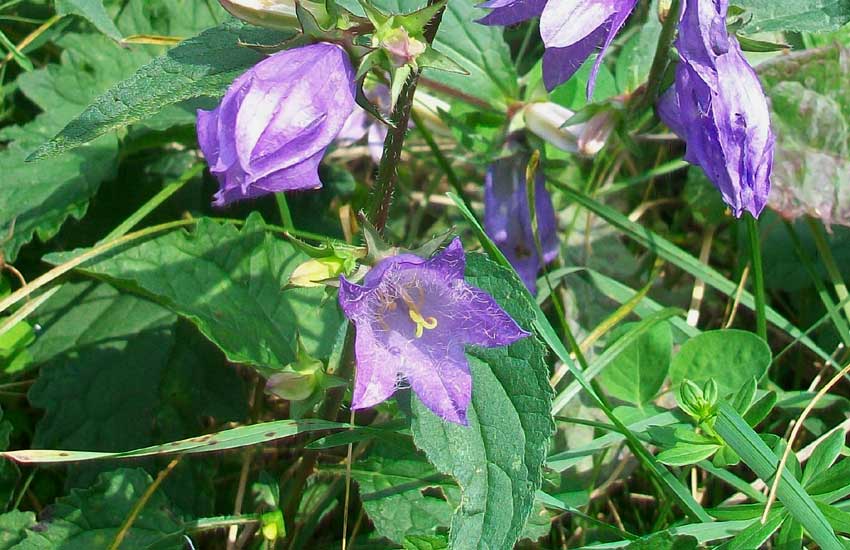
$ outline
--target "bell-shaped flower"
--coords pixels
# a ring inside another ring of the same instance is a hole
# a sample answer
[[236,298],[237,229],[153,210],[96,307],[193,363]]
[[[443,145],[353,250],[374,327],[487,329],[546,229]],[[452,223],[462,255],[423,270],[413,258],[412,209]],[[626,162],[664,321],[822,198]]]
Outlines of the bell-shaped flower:
[[366,276],[362,285],[340,279],[339,303],[346,316],[354,323],[356,330],[355,353],[357,366],[352,404],[354,409],[371,407],[390,398],[405,381],[429,409],[447,421],[465,425],[472,391],[472,379],[465,352],[465,345],[492,347],[508,345],[528,336],[489,294],[466,283],[464,279],[465,255],[460,240],[456,239],[443,251],[429,260],[409,253],[383,259]]
[[268,193],[319,188],[318,166],[327,148],[342,128],[355,106],[355,73],[348,55],[339,45],[319,43],[279,52],[262,61],[234,81],[217,108],[212,111],[198,110],[197,130],[199,143],[212,172],[221,184],[214,204],[222,206],[237,200],[257,197]]
[[529,157],[523,153],[497,160],[489,167],[485,179],[484,201],[485,205],[484,221],[486,231],[511,263],[525,285],[532,293],[536,293],[537,275],[542,266],[554,260],[558,254],[557,222],[551,198],[546,189],[543,174],[538,170],[535,177],[535,192],[536,214],[542,259],[535,239],[529,206],[526,178],[526,169]]
[[726,28],[727,0],[704,1],[686,0],[679,28],[679,34],[676,45],[680,57],[674,88],[663,95],[657,109],[660,118],[687,143],[686,160],[701,167],[737,218],[746,210],[757,217],[767,203],[774,153],[775,137],[771,129],[768,103],[757,75],[747,61],[736,38],[728,34]]
[[544,83],[549,90],[570,79],[592,53],[599,50],[599,54],[593,66],[587,85],[587,96],[591,97],[605,52],[634,9],[638,0],[491,0],[478,6],[493,10],[479,22],[492,25],[505,25],[512,24],[540,15],[540,33],[546,48],[543,59],[543,71]]

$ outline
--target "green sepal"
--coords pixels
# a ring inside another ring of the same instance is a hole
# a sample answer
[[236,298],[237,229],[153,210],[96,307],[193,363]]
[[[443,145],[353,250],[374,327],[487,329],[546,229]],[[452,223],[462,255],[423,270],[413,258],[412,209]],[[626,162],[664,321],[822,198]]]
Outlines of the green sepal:
[[394,109],[401,92],[405,84],[412,73],[414,69],[409,65],[405,65],[395,68],[391,71],[391,109]]
[[365,0],[358,0],[359,3],[364,10],[367,17],[376,29],[385,25],[392,18],[378,9]]
[[447,5],[447,0],[440,1],[416,11],[408,14],[394,16],[394,21],[408,30],[414,36],[423,36],[426,25]]

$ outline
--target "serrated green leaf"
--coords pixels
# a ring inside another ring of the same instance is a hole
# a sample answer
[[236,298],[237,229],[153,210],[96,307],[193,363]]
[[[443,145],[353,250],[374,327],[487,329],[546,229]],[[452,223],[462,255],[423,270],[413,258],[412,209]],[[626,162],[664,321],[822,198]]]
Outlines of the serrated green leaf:
[[448,543],[445,537],[440,537],[430,536],[426,537],[420,536],[413,536],[405,538],[403,542],[403,550],[445,550],[449,548]]
[[674,386],[678,386],[686,378],[701,387],[711,379],[717,383],[721,398],[736,392],[746,383],[753,378],[760,380],[767,371],[771,361],[771,350],[764,341],[753,333],[740,330],[726,329],[705,332],[685,342],[673,359],[670,370],[670,376]]
[[[52,507],[50,516],[26,532],[25,538],[12,550],[89,550],[109,547],[124,521],[138,500],[153,480],[141,469],[119,469],[100,476],[95,484],[87,489],[71,491],[70,495],[58,499]],[[170,509],[170,504],[163,494],[158,491],[152,494],[149,501],[127,532],[122,547],[129,548],[146,549],[155,544],[158,550],[178,550],[184,547],[183,538],[173,536],[182,530],[182,526]]]
[[1,246],[8,260],[14,260],[20,248],[36,235],[43,241],[52,237],[68,217],[80,218],[85,214],[89,200],[102,182],[114,175],[118,143],[114,136],[108,136],[91,143],[89,147],[38,165],[25,163],[26,155],[40,143],[51,136],[71,117],[84,107],[92,97],[128,75],[149,57],[144,52],[127,52],[101,35],[72,35],[62,37],[58,44],[64,48],[59,64],[51,64],[42,69],[20,75],[17,81],[22,92],[44,112],[23,127],[7,127],[0,130],[0,139],[14,140],[0,154],[0,168],[6,177],[0,187],[0,216],[3,234],[14,220],[15,228],[12,238]]
[[406,444],[387,444],[379,442],[373,446],[368,457],[355,463],[352,469],[352,477],[357,482],[363,507],[380,535],[400,544],[410,535],[434,535],[439,528],[448,529],[454,509],[460,504],[460,490],[450,479],[436,471],[408,440]]
[[36,357],[46,360],[35,385],[30,389],[29,400],[35,406],[46,411],[36,426],[33,447],[83,449],[94,451],[122,451],[198,434],[203,429],[202,419],[208,416],[222,422],[243,420],[245,413],[245,392],[241,381],[213,346],[198,334],[191,326],[176,324],[176,316],[163,308],[138,297],[122,295],[104,283],[66,284],[38,315],[45,330],[35,346]]
[[26,530],[36,524],[35,514],[31,512],[23,512],[15,510],[4,514],[0,514],[0,550],[10,550],[24,538]]
[[749,34],[777,31],[803,31],[814,32],[834,30],[850,21],[850,1],[846,0],[734,0],[730,3],[746,10],[744,17],[750,20],[741,30]]
[[[473,379],[473,388],[468,427],[447,423],[432,413],[415,397],[412,404],[414,442],[439,470],[454,477],[463,492],[462,501],[452,520],[450,543],[454,550],[511,548],[519,537],[532,509],[535,493],[540,487],[547,442],[554,429],[550,413],[552,396],[542,345],[532,336],[507,347],[488,349],[468,347],[467,354]],[[481,255],[471,254],[467,256],[467,279],[469,283],[490,293],[520,325],[529,328],[537,316],[517,278]]]
[[83,17],[89,21],[101,32],[114,40],[119,41],[122,37],[121,31],[116,26],[104,7],[103,0],[56,0],[56,14],[63,15],[75,14]]
[[241,44],[276,44],[288,36],[280,32],[257,28],[235,21],[205,31],[194,38],[185,41],[139,69],[135,74],[120,82],[98,97],[77,117],[52,139],[38,148],[29,158],[35,160],[51,157],[89,142],[106,133],[147,118],[161,111],[164,107],[201,96],[221,96],[236,77],[263,58],[261,54]]
[[[660,322],[641,335],[614,358],[610,364],[597,377],[607,392],[618,399],[637,405],[645,404],[653,398],[661,387],[667,375],[672,355],[672,332],[669,322]],[[635,324],[625,324],[618,333],[612,334],[612,343]]]
[[[324,288],[285,288],[293,269],[309,258],[293,245],[267,232],[260,214],[252,214],[241,230],[228,223],[222,223],[202,218],[192,232],[180,230],[137,244],[120,249],[83,265],[80,270],[102,277],[152,298],[196,324],[202,332],[222,349],[230,361],[261,367],[283,367],[295,360],[296,337],[299,333],[309,355],[321,359],[328,359],[342,317],[335,299],[326,294]],[[57,263],[67,259],[69,255],[52,255],[45,259]]]

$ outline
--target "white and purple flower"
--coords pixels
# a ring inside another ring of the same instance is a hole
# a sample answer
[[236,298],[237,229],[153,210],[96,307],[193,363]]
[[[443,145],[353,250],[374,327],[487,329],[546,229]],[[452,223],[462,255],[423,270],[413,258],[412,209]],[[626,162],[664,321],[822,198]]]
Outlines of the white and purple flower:
[[448,421],[465,425],[472,391],[472,379],[465,352],[465,345],[489,347],[505,346],[529,336],[499,305],[489,294],[466,283],[464,279],[465,255],[460,239],[455,239],[444,251],[429,260],[412,254],[402,254],[384,259],[367,274],[361,286],[341,278],[339,302],[346,316],[354,323],[356,330],[355,352],[357,364],[352,408],[359,409],[371,407],[390,398],[405,380],[422,402],[433,412]]
[[268,193],[319,188],[318,166],[327,148],[339,133],[355,106],[355,73],[347,53],[339,45],[318,43],[276,53],[257,64],[234,81],[217,108],[212,111],[198,110],[197,131],[199,143],[212,172],[221,183],[214,205],[221,206],[239,200],[257,197]]
[[570,79],[591,54],[598,49],[599,53],[587,84],[587,96],[591,97],[605,52],[634,9],[638,0],[489,0],[478,6],[492,11],[478,22],[489,25],[509,25],[540,16],[540,33],[546,48],[543,59],[543,74],[545,86],[550,90]]

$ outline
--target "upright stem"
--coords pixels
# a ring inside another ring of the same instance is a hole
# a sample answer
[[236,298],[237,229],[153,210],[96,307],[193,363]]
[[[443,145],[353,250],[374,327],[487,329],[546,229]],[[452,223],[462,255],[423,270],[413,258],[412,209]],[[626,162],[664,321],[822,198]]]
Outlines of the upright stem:
[[669,53],[674,40],[680,12],[680,0],[672,0],[668,13],[664,21],[649,74],[645,93],[640,101],[640,111],[653,105],[659,96],[663,77],[669,63]]
[[834,256],[828,242],[823,228],[812,218],[808,218],[807,223],[814,238],[815,242],[820,258],[824,265],[835,290],[838,300],[845,303],[844,308],[845,315],[850,322],[850,305],[846,300],[848,297],[848,290]]
[[[398,167],[401,157],[405,137],[410,119],[414,96],[421,72],[421,68],[411,73],[402,90],[390,118],[392,125],[389,129],[384,145],[383,155],[378,168],[378,174],[369,201],[368,217],[370,221],[379,232],[383,232],[386,225],[398,177]],[[442,9],[429,24],[425,31],[425,39],[429,44],[433,41],[442,18]],[[429,0],[429,5],[435,4],[435,0]]]
[[756,309],[757,333],[761,337],[767,342],[767,334],[766,305],[764,275],[757,219],[747,213],[746,218],[747,228],[749,239],[754,288],[754,294]]

